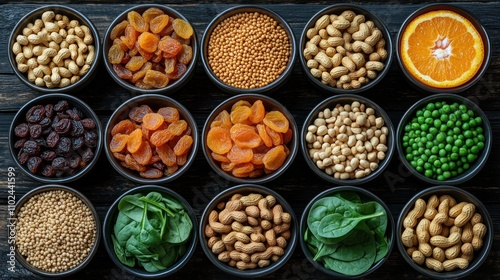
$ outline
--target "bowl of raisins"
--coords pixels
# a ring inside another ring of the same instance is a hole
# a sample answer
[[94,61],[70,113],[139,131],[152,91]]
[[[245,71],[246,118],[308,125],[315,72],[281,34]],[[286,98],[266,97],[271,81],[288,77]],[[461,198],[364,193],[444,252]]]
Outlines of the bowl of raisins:
[[158,94],[148,94],[133,97],[117,108],[110,118],[106,126],[104,136],[104,145],[106,155],[113,168],[124,177],[135,182],[143,184],[160,184],[172,181],[180,176],[191,166],[195,159],[198,147],[198,132],[195,120],[189,111],[181,104],[170,97]]
[[126,10],[121,14],[109,25],[104,39],[102,48],[105,67],[112,78],[121,86],[131,92],[138,94],[150,93],[157,94],[173,93],[186,84],[191,78],[197,64],[198,46],[196,32],[187,18],[174,9],[165,5],[145,4],[135,6]]
[[29,177],[42,183],[64,183],[76,180],[88,173],[95,166],[102,148],[102,127],[99,119],[92,109],[81,100],[67,94],[55,93],[53,94],[40,96],[26,103],[15,116],[11,124],[9,134],[9,146],[11,155],[18,167]]

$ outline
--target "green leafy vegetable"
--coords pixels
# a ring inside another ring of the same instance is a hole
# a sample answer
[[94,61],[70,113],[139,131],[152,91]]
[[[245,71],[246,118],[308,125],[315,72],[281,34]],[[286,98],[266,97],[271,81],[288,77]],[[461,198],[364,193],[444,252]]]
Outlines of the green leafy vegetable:
[[383,206],[374,201],[363,202],[356,192],[344,191],[333,196],[323,197],[313,204],[308,214],[307,221],[308,227],[305,232],[304,239],[315,261],[322,263],[326,268],[346,275],[353,276],[361,274],[368,270],[373,264],[387,255],[389,246],[389,239],[385,236],[387,228],[387,214]]
[[119,212],[113,228],[112,240],[115,253],[120,262],[130,267],[138,265],[142,267],[149,272],[156,272],[167,268],[174,264],[177,259],[184,255],[186,251],[186,243],[190,237],[193,230],[193,223],[188,214],[181,203],[172,198],[157,192],[150,192],[145,195],[141,194],[128,195],[122,198],[118,204],[118,208]]

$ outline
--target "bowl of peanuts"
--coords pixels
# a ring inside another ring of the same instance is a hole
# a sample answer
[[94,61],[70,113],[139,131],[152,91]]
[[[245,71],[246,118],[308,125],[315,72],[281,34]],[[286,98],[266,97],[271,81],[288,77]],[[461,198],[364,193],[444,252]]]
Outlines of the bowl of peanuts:
[[315,196],[306,206],[300,221],[299,242],[306,259],[317,269],[330,277],[344,279],[357,279],[365,277],[382,267],[389,257],[395,244],[395,223],[389,208],[380,197],[363,188],[355,186],[336,186],[325,190]]
[[90,19],[80,12],[71,7],[60,5],[48,5],[35,9],[22,17],[11,32],[8,43],[8,56],[11,67],[18,78],[31,89],[44,93],[70,93],[79,91],[89,84],[94,77],[100,64],[101,52],[99,33]]
[[325,92],[338,94],[347,93],[359,93],[372,88],[383,79],[389,70],[393,59],[392,42],[389,31],[381,20],[374,14],[358,5],[348,4],[335,4],[322,9],[311,18],[305,26],[301,35],[299,44],[301,53],[299,59],[306,76],[316,87]]
[[16,251],[15,258],[21,265],[31,272],[46,277],[57,278],[66,277],[82,271],[91,261],[97,252],[101,238],[101,226],[98,215],[91,201],[82,193],[70,187],[57,184],[47,184],[35,188],[23,195],[16,205],[15,212],[16,221],[15,230]]
[[455,279],[468,276],[485,262],[492,246],[494,234],[494,226],[488,210],[480,200],[471,193],[461,188],[451,186],[441,185],[427,188],[419,192],[411,198],[402,210],[397,223],[397,245],[402,256],[411,267],[421,274],[436,279]]
[[201,41],[201,58],[205,71],[213,83],[222,90],[230,94],[257,93],[261,94],[274,92],[288,80],[292,73],[296,56],[296,44],[292,29],[286,21],[281,16],[270,9],[262,6],[248,5],[239,5],[230,8],[220,13],[208,24]]
[[195,30],[188,19],[174,8],[165,5],[153,4],[142,4],[127,9],[114,19],[107,29],[103,42],[103,52],[104,64],[109,74],[115,82],[130,92],[140,94],[170,94],[182,88],[193,76],[197,64],[198,54],[198,42]]
[[176,179],[186,172],[195,160],[198,148],[198,132],[195,120],[189,111],[182,104],[167,96],[156,94],[134,96],[125,102],[116,109],[111,116],[104,131],[104,147],[107,158],[115,170],[127,179],[143,184],[162,184]]
[[393,126],[389,117],[381,107],[369,99],[355,94],[342,94],[329,97],[320,102],[307,116],[301,131],[301,150],[308,166],[321,178],[329,182],[339,185],[360,185],[368,182],[379,176],[389,164],[395,149],[395,135]]
[[262,94],[240,94],[227,99],[217,106],[210,114],[206,121],[202,131],[202,149],[206,159],[214,171],[226,180],[241,184],[245,183],[260,184],[274,180],[283,174],[292,164],[298,151],[298,128],[293,116],[284,106],[274,99]]
[[205,254],[212,263],[223,271],[236,277],[257,278],[273,273],[282,267],[292,255],[296,246],[297,238],[298,223],[292,208],[282,196],[276,192],[260,185],[250,184],[242,184],[223,190],[209,202],[204,210],[200,221],[199,236],[201,246]]

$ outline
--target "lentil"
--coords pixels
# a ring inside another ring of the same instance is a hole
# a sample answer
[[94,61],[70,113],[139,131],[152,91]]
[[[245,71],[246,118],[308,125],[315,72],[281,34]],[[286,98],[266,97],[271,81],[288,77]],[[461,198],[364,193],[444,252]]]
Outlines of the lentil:
[[441,181],[455,177],[469,169],[485,146],[485,138],[482,119],[464,105],[456,102],[449,104],[445,101],[439,102],[429,102],[422,109],[418,110],[404,128],[402,143],[405,157],[413,168],[418,172],[429,178]]
[[333,109],[327,108],[319,112],[317,117],[309,127],[306,136],[306,140],[309,151],[310,158],[316,163],[317,167],[323,170],[328,174],[337,179],[360,179],[370,174],[378,168],[380,162],[385,159],[389,134],[389,130],[382,117],[376,117],[375,110],[357,101],[355,101],[349,104],[342,105],[338,103]]
[[18,219],[16,241],[17,250],[34,267],[53,273],[66,271],[80,264],[89,254],[96,240],[96,222],[90,209],[83,201],[70,192],[62,190],[53,190],[37,194],[30,198],[21,208],[18,214]]
[[278,22],[269,16],[258,12],[252,13],[240,13],[232,16],[226,19],[217,25],[210,36],[208,47],[208,61],[211,68],[215,75],[223,82],[231,86],[244,89],[259,88],[271,83],[279,77],[286,68],[290,58],[291,50],[291,44],[286,32],[278,23]]

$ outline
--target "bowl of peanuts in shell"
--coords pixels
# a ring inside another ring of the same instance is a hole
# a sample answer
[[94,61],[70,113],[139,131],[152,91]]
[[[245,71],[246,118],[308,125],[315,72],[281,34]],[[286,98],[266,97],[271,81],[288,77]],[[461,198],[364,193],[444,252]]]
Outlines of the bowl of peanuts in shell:
[[249,5],[240,5],[230,8],[218,14],[208,25],[202,37],[200,54],[203,66],[210,79],[217,87],[230,94],[238,94],[253,93],[264,94],[273,92],[287,82],[292,73],[296,57],[296,42],[291,28],[284,18],[270,9],[261,6]]
[[455,279],[468,276],[481,266],[487,259],[493,242],[494,232],[493,223],[488,210],[480,200],[471,193],[459,187],[441,185],[429,187],[419,192],[411,198],[403,208],[397,222],[396,230],[397,238],[397,245],[402,256],[411,267],[421,274],[436,279]]
[[104,131],[103,142],[106,155],[110,163],[116,171],[126,178],[135,182],[143,184],[160,184],[169,182],[178,178],[188,170],[195,160],[199,145],[197,125],[195,120],[187,108],[177,101],[165,95],[153,94],[139,95],[131,98],[118,107],[111,116]]
[[381,107],[368,98],[353,94],[341,94],[326,98],[311,110],[304,123],[301,133],[301,149],[307,164],[316,175],[329,182],[339,185],[360,185],[376,179],[388,166],[395,150],[395,134],[393,125],[389,117]]
[[16,260],[24,267],[31,272],[41,276],[55,278],[67,277],[82,271],[91,261],[97,252],[101,238],[101,226],[98,215],[91,201],[82,193],[70,187],[57,184],[48,184],[34,188],[23,196],[16,205],[15,213],[16,221]]
[[8,49],[10,65],[18,78],[31,89],[44,93],[73,93],[81,90],[89,84],[94,78],[100,63],[101,55],[101,48],[99,34],[96,28],[89,18],[80,12],[70,7],[61,5],[47,5],[33,10],[21,18],[12,31],[9,38]]
[[116,83],[132,93],[141,94],[171,94],[182,88],[193,76],[197,63],[199,48],[196,32],[188,19],[174,8],[165,5],[153,4],[142,4],[130,8],[118,15],[109,26],[103,41],[103,57],[106,70]]
[[301,35],[299,45],[300,57],[299,59],[305,74],[312,84],[322,91],[335,94],[363,92],[373,87],[382,80],[389,70],[393,59],[392,42],[389,31],[381,20],[374,14],[360,6],[349,4],[335,4],[321,10],[312,17],[305,26]]
[[210,114],[206,120],[201,134],[201,148],[209,165],[218,175],[231,182],[242,184],[246,183],[255,184],[261,184],[274,180],[285,173],[292,164],[298,152],[298,127],[292,114],[281,104],[276,100],[266,95],[258,94],[240,94],[228,98],[219,104]]
[[223,271],[236,277],[253,278],[263,277],[276,271],[284,265],[292,255],[296,246],[297,238],[298,223],[292,208],[282,196],[274,190],[255,184],[242,184],[225,189],[214,197],[207,205],[203,212],[199,226],[199,237],[201,246],[205,254],[212,263]]

